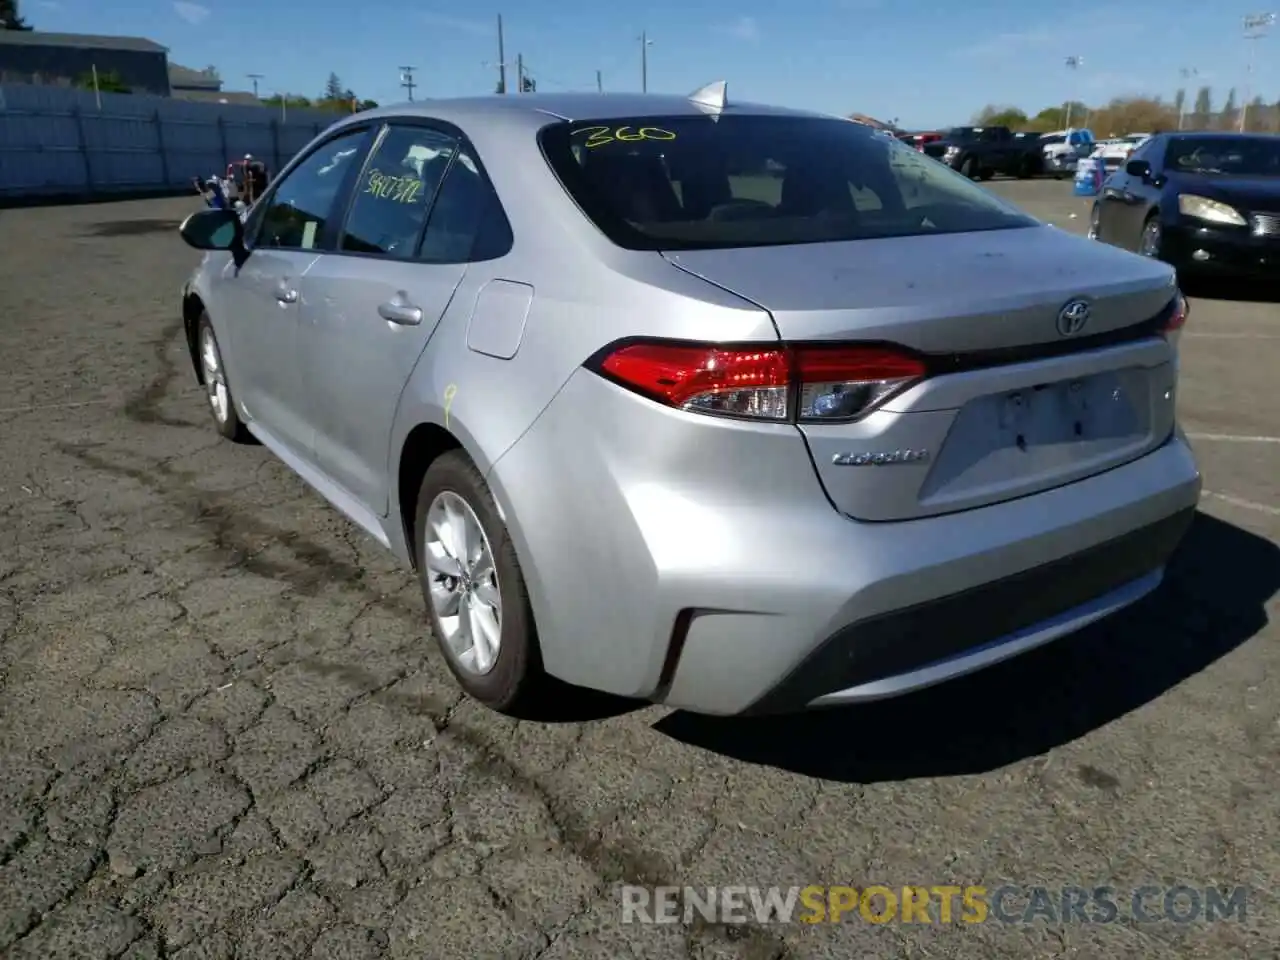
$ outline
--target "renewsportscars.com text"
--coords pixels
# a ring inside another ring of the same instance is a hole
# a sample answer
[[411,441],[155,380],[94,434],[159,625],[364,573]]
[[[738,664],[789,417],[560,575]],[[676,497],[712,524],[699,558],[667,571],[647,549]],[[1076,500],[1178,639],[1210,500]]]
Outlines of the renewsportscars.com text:
[[689,923],[697,919],[716,923],[807,924],[847,922],[933,924],[1025,923],[1104,924],[1122,921],[1190,923],[1228,920],[1243,921],[1247,915],[1248,890],[1244,887],[1231,888],[1147,885],[1130,888],[1067,885],[1059,887],[1005,884],[997,887],[948,885],[889,887],[883,885],[780,887],[734,886],[707,887],[675,886],[652,887],[628,886],[621,887],[623,923]]

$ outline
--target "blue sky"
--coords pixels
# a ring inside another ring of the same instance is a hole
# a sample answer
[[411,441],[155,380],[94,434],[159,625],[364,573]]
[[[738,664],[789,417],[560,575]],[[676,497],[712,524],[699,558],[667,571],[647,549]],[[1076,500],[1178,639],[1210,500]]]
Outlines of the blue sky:
[[[1240,21],[1252,4],[1194,4],[1189,0],[1028,2],[1021,0],[805,0],[788,4],[719,0],[595,3],[584,0],[434,0],[358,0],[350,5],[323,0],[132,0],[124,5],[91,0],[22,0],[22,14],[40,30],[144,36],[170,47],[170,60],[190,67],[218,66],[228,89],[251,89],[248,73],[264,74],[259,90],[317,96],[331,70],[361,97],[385,103],[406,99],[398,84],[400,64],[416,66],[417,98],[492,92],[496,77],[496,14],[503,13],[508,61],[521,53],[540,90],[595,89],[596,70],[602,71],[605,90],[639,90],[641,73],[639,33],[649,32],[649,90],[683,94],[711,80],[728,79],[730,96],[844,114],[854,110],[919,128],[966,121],[986,103],[1014,103],[1032,112],[1073,95],[1092,104],[1134,93],[1173,95],[1182,67],[1195,68],[1221,99],[1232,85],[1244,93],[1246,56]],[[1259,43],[1253,90],[1272,102],[1280,99],[1279,30]],[[1075,75],[1063,63],[1070,54],[1085,58]]]

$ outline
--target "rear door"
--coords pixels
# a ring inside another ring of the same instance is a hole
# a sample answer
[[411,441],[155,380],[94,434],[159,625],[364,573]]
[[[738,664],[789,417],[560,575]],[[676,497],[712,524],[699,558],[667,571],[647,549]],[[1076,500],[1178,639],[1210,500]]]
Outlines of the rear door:
[[335,254],[323,257],[308,273],[309,300],[301,324],[308,394],[316,422],[315,451],[320,468],[365,507],[381,516],[388,512],[388,459],[392,426],[403,388],[463,281],[487,213],[488,185],[460,131],[447,125],[415,120],[392,121],[380,136],[361,175]]

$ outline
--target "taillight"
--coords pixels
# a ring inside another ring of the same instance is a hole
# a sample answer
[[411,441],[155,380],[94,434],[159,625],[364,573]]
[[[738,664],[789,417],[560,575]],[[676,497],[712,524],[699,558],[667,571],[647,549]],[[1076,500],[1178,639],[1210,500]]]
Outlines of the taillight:
[[821,422],[844,421],[860,418],[928,374],[924,362],[909,352],[881,345],[850,346],[800,345],[753,347],[648,342],[624,345],[590,361],[588,366],[618,384],[666,405],[691,412],[778,422]]
[[1176,296],[1172,311],[1161,332],[1167,334],[1176,332],[1184,326],[1189,316],[1190,308],[1188,302],[1180,291]]

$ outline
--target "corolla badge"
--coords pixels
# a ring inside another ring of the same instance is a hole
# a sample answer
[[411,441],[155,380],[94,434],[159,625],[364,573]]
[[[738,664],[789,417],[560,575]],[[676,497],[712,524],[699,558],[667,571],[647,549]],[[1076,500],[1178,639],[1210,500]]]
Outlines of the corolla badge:
[[925,449],[904,449],[902,450],[856,453],[838,453],[833,456],[832,461],[833,465],[844,466],[888,465],[916,463],[929,459],[929,451]]
[[1065,304],[1059,312],[1056,325],[1059,333],[1065,337],[1077,335],[1086,327],[1091,314],[1091,307],[1087,301],[1080,299],[1074,299]]

